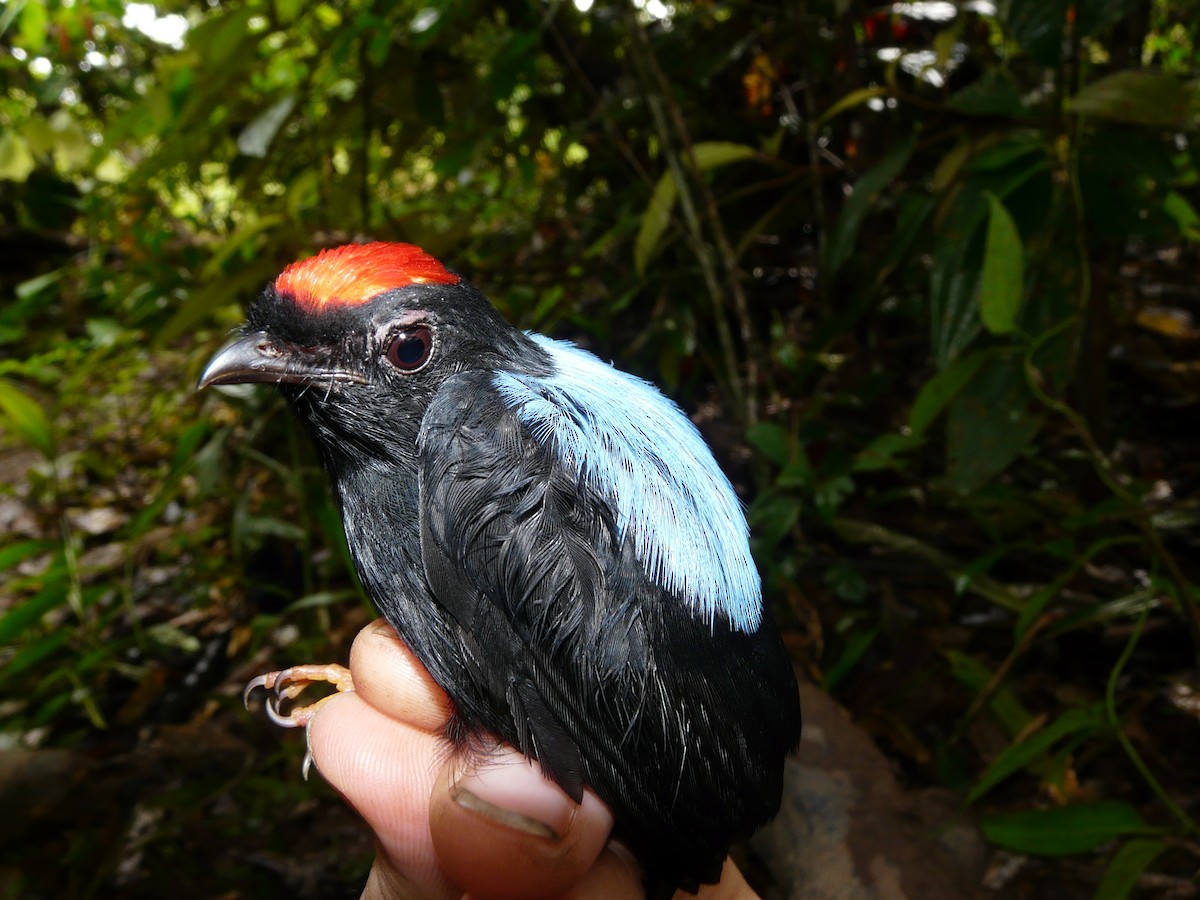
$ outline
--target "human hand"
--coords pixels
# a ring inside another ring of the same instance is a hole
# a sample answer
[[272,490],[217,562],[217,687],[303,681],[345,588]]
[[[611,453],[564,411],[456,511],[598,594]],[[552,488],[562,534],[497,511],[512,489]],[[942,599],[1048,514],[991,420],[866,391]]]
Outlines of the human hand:
[[[362,896],[366,900],[457,900],[467,894],[476,900],[487,898],[639,898],[644,896],[637,863],[621,845],[608,841],[613,819],[606,806],[589,790],[578,806],[517,750],[501,746],[483,761],[455,752],[442,733],[452,709],[451,702],[386,622],[380,618],[362,630],[352,647],[350,664],[355,691],[335,695],[322,705],[308,725],[309,746],[317,769],[365,819],[376,835],[378,854]],[[701,891],[700,900],[747,900],[756,896],[729,861],[720,884]]]

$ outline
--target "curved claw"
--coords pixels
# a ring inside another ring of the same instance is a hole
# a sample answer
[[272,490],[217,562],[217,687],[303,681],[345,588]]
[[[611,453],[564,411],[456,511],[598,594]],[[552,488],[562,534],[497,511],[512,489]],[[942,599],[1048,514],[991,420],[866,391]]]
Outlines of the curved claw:
[[250,699],[253,692],[260,687],[269,689],[268,681],[271,673],[267,673],[256,677],[247,683],[243,691],[243,702],[244,706],[248,711],[250,708]]
[[265,704],[265,711],[273,723],[281,727],[292,728],[306,724],[306,722],[297,719],[295,712],[286,716],[279,711],[279,704],[283,698],[279,696],[277,691],[277,696],[269,699]]
[[353,691],[353,682],[351,674],[345,667],[334,664],[320,665],[300,665],[262,674],[249,682],[243,692],[243,699],[248,708],[251,694],[260,687],[270,692],[264,705],[268,717],[278,726],[291,728],[306,726],[316,711],[330,697],[324,697],[308,705],[294,707],[286,716],[281,710],[283,704],[296,699],[313,683],[326,683],[333,686],[337,692]]

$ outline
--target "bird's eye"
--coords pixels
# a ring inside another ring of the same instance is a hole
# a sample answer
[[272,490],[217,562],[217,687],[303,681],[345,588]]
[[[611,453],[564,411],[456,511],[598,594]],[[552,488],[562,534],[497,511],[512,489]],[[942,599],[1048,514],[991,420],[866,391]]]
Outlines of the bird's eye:
[[410,329],[400,332],[393,337],[386,353],[387,359],[400,371],[410,373],[421,369],[429,360],[433,346],[433,336],[430,328],[425,325],[418,325]]

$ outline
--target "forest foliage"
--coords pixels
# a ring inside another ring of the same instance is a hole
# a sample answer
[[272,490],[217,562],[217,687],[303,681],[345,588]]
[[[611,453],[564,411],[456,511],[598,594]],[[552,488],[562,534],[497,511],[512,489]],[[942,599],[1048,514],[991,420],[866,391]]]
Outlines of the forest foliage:
[[[518,325],[572,339],[659,383],[693,415],[747,502],[766,591],[800,667],[853,710],[912,784],[956,789],[1000,858],[1025,860],[996,894],[1028,882],[1111,900],[1141,889],[1196,890],[1200,625],[1196,351],[1200,337],[1196,4],[1182,0],[980,0],[867,6],[850,0],[482,3],[475,0],[173,0],[155,5],[101,0],[5,0],[0,9],[0,412],[0,749],[60,749],[89,773],[149,759],[175,767],[150,779],[126,778],[101,797],[121,798],[95,825],[56,830],[46,852],[72,860],[52,881],[25,868],[20,841],[0,851],[0,886],[14,896],[152,895],[189,849],[197,885],[246,888],[288,854],[282,836],[241,855],[224,884],[203,860],[267,822],[304,820],[311,791],[296,784],[295,754],[240,723],[235,684],[264,663],[339,655],[369,614],[351,575],[336,513],[307,443],[268,391],[191,392],[200,368],[265,283],[287,262],[325,246],[367,238],[413,241],[472,278]],[[360,883],[362,858],[287,877]]]

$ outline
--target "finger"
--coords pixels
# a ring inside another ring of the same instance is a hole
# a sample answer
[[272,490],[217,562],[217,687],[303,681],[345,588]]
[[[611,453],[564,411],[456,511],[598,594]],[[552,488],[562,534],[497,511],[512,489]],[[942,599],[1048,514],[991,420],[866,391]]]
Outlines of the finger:
[[371,875],[374,888],[388,887],[391,893],[377,895],[391,898],[414,897],[435,900],[459,896],[438,867],[429,827],[429,798],[438,777],[438,761],[444,759],[444,743],[438,737],[387,717],[354,692],[334,696],[313,716],[308,729],[309,746],[318,772],[362,815],[379,840],[381,861]]
[[382,617],[361,630],[352,645],[350,663],[356,693],[369,704],[390,717],[432,734],[441,734],[452,713],[453,707],[448,697],[432,679],[425,668]]
[[430,823],[434,845],[445,872],[475,900],[503,900],[522,897],[532,900],[559,896],[588,872],[605,846],[612,826],[611,813],[592,792],[585,792],[582,804],[576,805],[559,787],[546,779],[537,765],[510,748],[498,750],[484,760],[452,760],[443,770],[431,798]]

